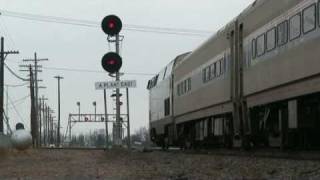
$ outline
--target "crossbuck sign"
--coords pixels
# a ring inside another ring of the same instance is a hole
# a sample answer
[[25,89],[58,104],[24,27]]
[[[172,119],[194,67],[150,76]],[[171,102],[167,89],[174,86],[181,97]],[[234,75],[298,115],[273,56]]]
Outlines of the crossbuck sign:
[[96,82],[95,85],[95,89],[98,90],[108,89],[125,88],[135,88],[136,86],[136,80],[126,80],[122,81],[114,81],[100,82]]

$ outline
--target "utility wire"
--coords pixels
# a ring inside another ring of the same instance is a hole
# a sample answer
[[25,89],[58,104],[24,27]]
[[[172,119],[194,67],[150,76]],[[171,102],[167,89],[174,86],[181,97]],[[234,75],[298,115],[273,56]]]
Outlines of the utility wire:
[[16,85],[10,84],[3,84],[6,86],[11,87],[15,88],[13,87],[20,87],[25,86],[29,84],[29,82],[25,82],[27,83],[19,84],[14,84]]
[[21,101],[23,101],[29,97],[30,97],[30,94],[27,95],[12,102],[16,104],[17,103]]
[[[24,103],[25,101],[25,99],[26,101],[28,97],[26,97],[26,98],[18,102],[15,102],[15,106],[17,107]],[[8,110],[12,110],[14,108],[11,104],[8,108]],[[30,98],[30,95],[29,96]]]
[[8,98],[11,104],[19,118],[21,122],[23,122],[25,125],[25,122],[21,115],[18,111],[15,105],[9,95]]
[[5,62],[4,64],[6,67],[11,73],[12,74],[17,78],[23,81],[29,81],[29,79],[27,79],[23,78],[18,75],[11,69],[10,68]]
[[[44,69],[58,71],[63,71],[76,72],[93,73],[104,73],[104,74],[107,72],[103,71],[94,70],[86,69],[69,68],[57,67],[53,67],[43,66],[42,68]],[[144,73],[128,72],[122,72],[125,74],[129,75],[146,76],[153,76],[157,74],[155,73]],[[14,59],[10,59],[6,58],[11,61],[9,61],[7,62],[18,63],[19,65],[19,62],[15,61],[12,60]],[[28,84],[27,82],[26,84]]]
[[3,18],[2,19],[0,15],[0,21],[2,21],[4,33],[8,35],[6,36],[8,36],[10,41],[11,41],[13,47],[12,48],[13,50],[16,46],[16,45],[10,33],[8,32],[11,32],[7,29],[5,20]]
[[[16,12],[12,11],[0,10],[3,14],[4,12],[4,16],[16,16],[23,17],[36,18],[44,20],[66,21],[71,22],[77,22],[80,24],[99,25],[101,24],[95,21],[84,20],[68,18],[52,16],[41,15],[25,13]],[[128,28],[145,29],[163,30],[170,31],[177,31],[181,32],[181,31],[185,32],[198,33],[210,34],[213,32],[209,31],[197,30],[193,29],[173,28],[167,28],[151,26],[139,25],[125,24],[124,26]]]
[[[3,16],[4,16],[23,19],[35,21],[48,22],[63,24],[82,26],[89,27],[100,27],[100,23],[93,21],[75,19],[58,17],[41,15],[32,14],[15,12],[11,11],[0,10]],[[155,27],[151,26],[135,25],[125,24],[124,26],[124,30],[142,32],[160,33],[163,34],[185,35],[190,36],[207,36],[211,34],[213,33],[211,31],[207,31],[190,29],[185,29],[179,28],[177,29],[171,28]]]
[[[43,69],[52,70],[67,71],[76,72],[80,72],[95,73],[106,73],[103,71],[92,70],[86,69],[79,69],[69,68],[53,67],[47,67],[43,66]],[[153,76],[157,74],[149,73],[130,73],[130,72],[128,73],[124,72],[124,74],[131,75],[149,76]]]

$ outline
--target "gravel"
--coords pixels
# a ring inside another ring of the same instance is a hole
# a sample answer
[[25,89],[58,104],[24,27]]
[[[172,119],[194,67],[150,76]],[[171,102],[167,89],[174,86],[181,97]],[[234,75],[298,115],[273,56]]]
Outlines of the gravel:
[[131,179],[140,179],[179,180],[216,179],[320,179],[320,161],[303,161],[280,159],[274,159],[250,157],[220,156],[211,154],[207,155],[189,154],[178,152],[163,152],[159,151],[149,152],[130,152],[121,149],[104,151],[100,150],[93,151],[87,150],[37,150],[31,149],[24,152],[13,151],[2,151],[0,159],[0,179]]

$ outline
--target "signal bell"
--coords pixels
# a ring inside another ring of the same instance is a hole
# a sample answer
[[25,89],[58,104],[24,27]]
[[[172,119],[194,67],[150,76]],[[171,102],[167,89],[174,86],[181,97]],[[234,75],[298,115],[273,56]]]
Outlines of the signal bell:
[[118,17],[114,15],[107,15],[102,21],[101,25],[102,29],[106,34],[110,36],[114,36],[118,34],[119,34],[120,30],[121,32],[122,27],[122,23],[119,17]]
[[103,69],[112,74],[118,72],[122,65],[122,59],[117,53],[113,52],[108,52],[110,53],[105,54],[102,59],[102,65]]

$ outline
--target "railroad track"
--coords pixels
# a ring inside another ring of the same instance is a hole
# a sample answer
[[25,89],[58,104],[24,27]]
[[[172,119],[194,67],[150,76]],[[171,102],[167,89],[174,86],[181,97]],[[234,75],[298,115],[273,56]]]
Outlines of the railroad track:
[[81,147],[60,147],[62,148],[54,147],[42,147],[37,149],[48,150],[91,150],[96,151],[101,150],[105,150],[105,148],[87,148],[83,147],[85,148]]
[[208,150],[208,149],[186,150],[179,150],[179,148],[170,148],[167,150],[161,150],[163,149],[156,147],[158,148],[150,148],[150,151],[162,151],[172,153],[198,154],[209,155],[227,156],[242,157],[260,158],[279,159],[297,160],[301,160],[320,161],[320,151],[303,151],[293,150],[281,151],[278,149],[259,149],[251,150],[247,151],[239,149],[222,149],[224,148],[216,149],[212,149]]
[[[297,160],[301,160],[320,161],[320,151],[301,151],[295,150],[281,151],[278,149],[258,149],[247,151],[239,149],[225,149],[221,148],[217,149],[213,149],[207,150],[209,149],[186,150],[181,150],[178,148],[170,148],[166,150],[162,150],[162,148],[156,147],[147,148],[139,147],[133,147],[132,151],[133,150],[144,152],[161,151],[161,152],[174,153],[197,154],[207,155],[228,156],[240,157],[263,158],[282,159]],[[92,148],[72,147],[67,147],[59,148],[55,147],[53,148],[47,147],[43,147],[38,149],[49,150],[87,150],[98,151],[105,150],[105,148]]]

